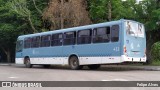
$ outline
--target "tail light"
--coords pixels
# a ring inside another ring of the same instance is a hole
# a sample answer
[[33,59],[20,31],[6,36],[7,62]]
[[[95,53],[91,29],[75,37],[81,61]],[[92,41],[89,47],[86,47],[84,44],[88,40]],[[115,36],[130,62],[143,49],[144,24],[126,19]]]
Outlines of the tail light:
[[124,48],[122,49],[124,49],[124,53],[127,53],[127,49],[125,45],[124,44]]

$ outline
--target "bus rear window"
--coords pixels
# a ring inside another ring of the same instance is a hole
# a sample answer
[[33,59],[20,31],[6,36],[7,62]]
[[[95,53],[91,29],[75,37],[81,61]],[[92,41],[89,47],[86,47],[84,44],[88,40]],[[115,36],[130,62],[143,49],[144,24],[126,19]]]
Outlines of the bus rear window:
[[128,35],[138,37],[144,37],[144,25],[136,22],[126,21],[125,23],[126,31],[126,35]]

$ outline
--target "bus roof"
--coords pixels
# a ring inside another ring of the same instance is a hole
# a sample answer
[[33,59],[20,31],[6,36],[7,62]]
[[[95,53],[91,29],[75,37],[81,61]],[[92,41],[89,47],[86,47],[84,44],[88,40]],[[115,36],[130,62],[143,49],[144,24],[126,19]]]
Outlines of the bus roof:
[[[120,19],[120,20],[108,22],[101,23],[89,25],[82,26],[69,28],[56,30],[44,32],[36,33],[34,34],[22,35],[17,38],[21,39],[19,38],[23,39],[27,37],[41,36],[44,35],[51,34],[55,34],[53,33],[57,34],[55,33],[61,33],[73,31],[81,30],[88,29],[92,29],[96,27],[100,27],[107,26],[108,24],[108,26],[121,23],[122,22],[127,20],[125,19]],[[131,20],[130,20],[128,21],[133,21]],[[135,22],[134,20],[133,22]]]

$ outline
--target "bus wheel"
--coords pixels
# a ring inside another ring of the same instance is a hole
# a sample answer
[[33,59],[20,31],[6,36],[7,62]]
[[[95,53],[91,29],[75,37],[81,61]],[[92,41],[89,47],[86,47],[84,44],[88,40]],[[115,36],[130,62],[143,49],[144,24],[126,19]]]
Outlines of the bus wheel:
[[30,62],[29,58],[26,58],[25,60],[25,64],[26,68],[32,68],[32,64]]
[[71,68],[71,69],[76,70],[82,69],[84,67],[80,65],[79,66],[79,61],[77,57],[76,56],[72,56],[69,60],[69,64]]
[[96,70],[96,69],[100,68],[100,65],[96,64],[92,65],[88,65],[88,68],[92,70]]

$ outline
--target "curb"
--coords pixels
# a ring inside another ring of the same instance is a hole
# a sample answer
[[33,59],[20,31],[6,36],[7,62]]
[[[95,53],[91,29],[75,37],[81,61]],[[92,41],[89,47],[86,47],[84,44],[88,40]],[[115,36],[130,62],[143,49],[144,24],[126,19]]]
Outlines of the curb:
[[6,63],[0,63],[0,66],[11,66],[15,64],[13,63],[8,63],[10,64]]
[[138,67],[141,69],[151,71],[160,71],[160,67],[155,68],[151,67]]
[[0,66],[9,66],[9,64],[0,64]]
[[124,65],[120,65],[116,66],[118,65],[114,65],[106,66],[105,65],[102,67],[107,68],[111,68],[123,70],[140,70],[153,71],[160,71],[160,66],[134,66]]
[[[154,71],[160,71],[160,66],[132,66],[126,65],[128,66],[124,65],[117,65],[119,66],[115,65],[113,65],[107,66],[105,65],[101,67],[117,68],[120,68],[125,70],[126,68],[129,69],[134,70],[138,69],[136,70],[141,70]],[[0,66],[24,66],[22,65],[17,65],[14,63],[0,63]]]

